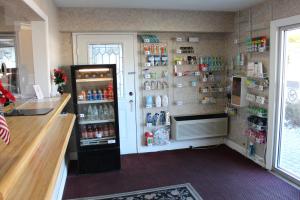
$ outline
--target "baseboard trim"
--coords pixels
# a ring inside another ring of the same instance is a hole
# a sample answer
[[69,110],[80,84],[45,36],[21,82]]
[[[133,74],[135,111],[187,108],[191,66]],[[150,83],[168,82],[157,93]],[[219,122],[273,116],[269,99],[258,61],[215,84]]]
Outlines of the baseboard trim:
[[256,155],[253,157],[249,157],[247,154],[247,152],[245,148],[244,147],[229,139],[224,138],[226,139],[224,139],[224,144],[230,148],[238,152],[247,158],[251,160],[257,164],[264,168],[266,168],[266,165],[264,161],[264,160],[265,159],[260,156]]

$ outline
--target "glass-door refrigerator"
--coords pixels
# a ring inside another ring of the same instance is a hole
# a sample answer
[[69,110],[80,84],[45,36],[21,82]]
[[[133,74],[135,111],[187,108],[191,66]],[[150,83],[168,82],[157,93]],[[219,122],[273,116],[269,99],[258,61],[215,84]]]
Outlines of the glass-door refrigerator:
[[75,65],[71,66],[71,71],[74,111],[77,116],[76,131],[78,158],[78,165],[79,173],[92,173],[111,170],[120,169],[120,147],[119,143],[118,110],[117,91],[116,68],[116,64],[110,64],[108,65]]

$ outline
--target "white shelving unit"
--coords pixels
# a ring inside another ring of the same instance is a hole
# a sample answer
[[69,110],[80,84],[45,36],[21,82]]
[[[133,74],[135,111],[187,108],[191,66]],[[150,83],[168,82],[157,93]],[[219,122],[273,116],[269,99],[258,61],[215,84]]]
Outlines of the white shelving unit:
[[[151,113],[152,118],[156,113],[160,114],[162,110],[164,113],[169,112],[170,99],[169,96],[170,85],[169,80],[170,75],[171,75],[169,70],[170,60],[167,42],[162,42],[160,43],[141,43],[140,63],[140,81],[141,95],[142,97],[140,106],[142,111],[141,113],[142,131],[142,141],[144,141],[144,132],[152,132],[156,129],[163,128],[170,130],[169,125],[161,124],[159,118],[157,121],[157,125],[147,126],[146,119],[147,113]],[[162,99],[165,94],[168,98],[168,106],[164,106],[156,107],[155,98],[158,94]],[[152,107],[146,107],[146,100],[147,96],[152,96]],[[168,59],[163,63],[163,56]],[[159,55],[161,63],[157,63]],[[148,147],[143,143],[142,146]],[[153,60],[151,60],[153,56]],[[156,146],[155,144],[152,146]]]

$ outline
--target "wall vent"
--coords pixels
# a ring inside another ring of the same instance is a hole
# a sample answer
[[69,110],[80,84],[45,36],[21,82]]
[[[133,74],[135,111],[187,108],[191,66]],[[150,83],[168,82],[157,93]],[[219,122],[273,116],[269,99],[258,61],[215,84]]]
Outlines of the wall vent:
[[178,141],[183,140],[199,139],[204,138],[219,137],[226,136],[228,132],[228,116],[224,113],[220,114],[197,115],[193,116],[178,116],[172,117],[172,139],[174,139]]

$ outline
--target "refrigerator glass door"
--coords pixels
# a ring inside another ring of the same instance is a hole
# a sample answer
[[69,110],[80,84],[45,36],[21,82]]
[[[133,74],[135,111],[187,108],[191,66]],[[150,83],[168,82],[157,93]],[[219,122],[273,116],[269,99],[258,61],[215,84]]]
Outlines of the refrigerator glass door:
[[84,69],[79,69],[75,71],[76,79],[77,101],[78,121],[80,129],[79,131],[80,135],[80,146],[102,145],[105,144],[116,144],[115,121],[114,100],[113,77],[113,68],[86,68]]

